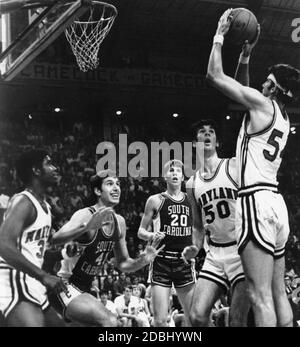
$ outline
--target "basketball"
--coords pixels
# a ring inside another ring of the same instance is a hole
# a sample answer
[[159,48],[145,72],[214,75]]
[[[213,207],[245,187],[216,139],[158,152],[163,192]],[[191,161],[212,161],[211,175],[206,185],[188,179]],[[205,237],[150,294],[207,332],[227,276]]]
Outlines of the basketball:
[[237,8],[232,10],[232,20],[231,25],[228,32],[227,37],[228,42],[234,45],[242,45],[247,39],[251,43],[255,38],[256,35],[258,22],[255,16],[252,12],[247,9],[243,8]]

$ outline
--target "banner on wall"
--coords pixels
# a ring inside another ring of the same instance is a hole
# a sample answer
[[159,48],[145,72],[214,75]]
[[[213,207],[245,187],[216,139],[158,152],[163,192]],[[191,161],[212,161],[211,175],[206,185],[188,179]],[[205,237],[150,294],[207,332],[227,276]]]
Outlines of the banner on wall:
[[36,63],[28,66],[18,75],[18,79],[44,80],[62,82],[78,82],[95,83],[115,85],[126,85],[150,87],[172,88],[181,89],[205,89],[205,76],[198,74],[187,74],[169,71],[165,71],[125,69],[102,68],[85,73],[78,70],[77,66],[70,65],[56,64]]

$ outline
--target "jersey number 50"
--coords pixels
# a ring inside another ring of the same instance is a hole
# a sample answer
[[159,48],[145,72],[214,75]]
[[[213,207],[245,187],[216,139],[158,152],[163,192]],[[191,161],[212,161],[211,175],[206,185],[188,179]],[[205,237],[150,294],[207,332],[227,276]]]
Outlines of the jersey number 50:
[[[227,201],[223,200],[220,200],[216,205],[216,210],[218,214],[219,218],[223,219],[229,217],[230,215],[230,209]],[[215,211],[211,209],[215,208],[214,207],[213,204],[210,204],[210,205],[203,207],[206,217],[206,223],[209,224],[213,223],[215,219]]]

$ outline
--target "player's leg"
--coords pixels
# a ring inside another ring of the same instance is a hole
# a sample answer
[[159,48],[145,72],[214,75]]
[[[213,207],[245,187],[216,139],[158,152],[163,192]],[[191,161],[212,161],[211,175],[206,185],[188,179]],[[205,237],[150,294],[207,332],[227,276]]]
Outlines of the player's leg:
[[182,306],[184,312],[186,324],[188,324],[185,326],[191,326],[191,323],[189,319],[189,313],[191,308],[193,297],[195,287],[195,283],[193,283],[183,287],[176,287],[175,286],[178,297],[178,298]]
[[216,247],[210,245],[209,249],[207,251],[205,260],[195,287],[190,312],[190,321],[193,326],[209,326],[210,322],[211,311],[216,301],[221,295],[221,294],[229,289],[230,283],[227,279],[223,269],[222,248]]
[[289,227],[288,214],[286,206],[282,196],[277,194],[275,198],[277,203],[274,206],[278,220],[277,224],[278,228],[274,258],[274,267],[272,285],[274,302],[275,304],[275,309],[277,317],[277,325],[284,327],[289,327],[293,326],[293,314],[291,306],[288,300],[285,288],[284,278],[285,274],[285,259],[284,255],[285,251],[285,247],[290,231]]
[[74,298],[72,301],[70,301],[65,310],[65,317],[80,324],[87,326],[115,327],[117,327],[119,323],[118,324],[117,316],[113,314],[99,301],[95,297],[90,294],[86,293],[82,293]]
[[197,282],[195,286],[193,295],[192,302],[190,309],[190,314],[189,318],[192,326],[197,327],[202,327],[209,326],[210,320],[210,314],[214,304],[219,297],[222,293],[222,290],[219,284],[211,280],[200,277]]
[[249,241],[242,252],[241,257],[247,283],[247,293],[254,312],[255,322],[256,326],[268,327],[269,326],[276,326],[276,317],[272,292],[272,282],[274,262],[273,256],[261,248],[256,245],[253,241]]
[[196,282],[195,260],[193,260],[187,264],[181,258],[172,262],[172,279],[178,295],[178,298],[185,314],[185,318],[186,326],[191,326],[191,323],[189,319],[189,314],[192,302],[194,290]]
[[151,284],[151,297],[153,313],[154,327],[168,327],[168,315],[169,311],[170,295],[172,284],[172,264],[169,259],[163,257],[157,256],[153,262],[150,266],[149,273],[149,280]]
[[167,321],[168,317],[169,305],[169,300],[171,287],[165,287],[158,285],[152,284],[151,289],[151,295],[153,311],[154,319],[154,326],[157,327],[167,327],[168,325]]
[[229,326],[234,327],[245,327],[247,326],[247,322],[248,314],[250,307],[250,303],[248,297],[246,293],[247,292],[247,288],[245,280],[244,280],[237,283],[236,284],[233,289],[231,303],[229,313]]
[[49,306],[43,311],[45,319],[45,323],[46,327],[66,327],[66,325],[64,321],[51,306]]
[[247,327],[247,320],[248,314],[250,307],[250,303],[247,295],[245,279],[244,271],[242,265],[241,259],[238,252],[236,245],[231,246],[223,248],[224,254],[224,268],[231,285],[231,301],[229,313],[229,326],[239,327],[240,326]]
[[44,315],[41,308],[37,305],[28,301],[19,301],[6,318],[6,325],[9,327],[44,327],[45,325]]
[[274,207],[277,203],[273,198],[278,195],[268,191],[259,191],[252,194],[243,196],[238,198],[236,208],[236,228],[238,245],[246,280],[248,296],[254,313],[255,321],[255,326],[276,326],[276,317],[272,289],[272,282],[274,263],[274,257],[277,229],[277,216],[274,211]]
[[284,278],[285,270],[285,259],[283,255],[280,259],[275,259],[274,264],[274,269],[272,282],[273,296],[275,305],[275,309],[277,317],[277,325],[281,327],[293,327],[293,315],[292,311],[291,306],[288,300],[285,288]]

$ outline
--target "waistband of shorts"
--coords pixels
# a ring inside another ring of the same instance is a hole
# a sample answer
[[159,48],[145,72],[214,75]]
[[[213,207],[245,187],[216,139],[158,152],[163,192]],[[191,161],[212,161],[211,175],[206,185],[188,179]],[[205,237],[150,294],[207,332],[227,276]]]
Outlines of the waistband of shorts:
[[72,274],[68,280],[68,283],[75,287],[80,291],[83,292],[88,292],[92,284],[92,280],[94,276],[90,279],[84,278],[80,278],[77,276],[73,274]]
[[170,251],[163,251],[156,256],[159,257],[169,259],[182,259],[182,252]]
[[265,183],[258,183],[260,184],[256,184],[248,186],[243,187],[238,189],[238,197],[240,197],[253,194],[259,191],[268,190],[266,191],[271,191],[275,193],[279,193],[278,188],[278,186],[276,185]]
[[208,244],[215,247],[230,247],[238,244],[236,243],[238,242],[234,241],[226,243],[217,243],[213,241],[209,238],[208,240]]

